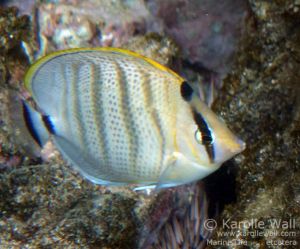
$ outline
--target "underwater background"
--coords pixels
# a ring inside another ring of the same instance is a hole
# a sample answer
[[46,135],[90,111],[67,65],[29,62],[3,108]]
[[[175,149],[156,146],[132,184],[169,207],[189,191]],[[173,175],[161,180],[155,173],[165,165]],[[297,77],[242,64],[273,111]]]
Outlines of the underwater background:
[[[300,73],[300,0],[255,1],[231,0],[226,1],[210,0],[116,0],[112,1],[100,0],[48,0],[0,1],[0,248],[261,248],[299,248],[300,236]],[[150,193],[133,191],[127,187],[106,187],[92,184],[84,179],[63,161],[58,152],[51,150],[46,162],[30,152],[31,142],[14,121],[23,114],[17,107],[16,93],[26,96],[23,84],[24,74],[34,60],[53,51],[77,47],[91,47],[109,46],[126,48],[147,56],[171,68],[190,81],[200,83],[208,103],[212,108],[247,145],[246,150],[226,163],[215,173],[200,182]]]

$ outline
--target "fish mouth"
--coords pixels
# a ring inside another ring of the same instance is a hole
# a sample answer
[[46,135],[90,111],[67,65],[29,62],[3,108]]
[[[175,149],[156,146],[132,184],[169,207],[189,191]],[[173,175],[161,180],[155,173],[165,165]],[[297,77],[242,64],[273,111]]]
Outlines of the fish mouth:
[[245,150],[246,148],[246,143],[241,139],[240,138],[236,138],[237,149],[236,147],[232,152],[237,154]]
[[229,154],[230,152],[232,157],[237,154],[238,154],[243,151],[244,151],[246,147],[246,143],[241,139],[235,136],[229,140],[223,140],[224,151],[225,150],[227,150]]
[[219,163],[221,164],[238,154],[245,150],[246,148],[246,143],[241,139],[236,137],[232,138],[224,140],[225,139],[223,139],[217,142],[218,141],[216,141],[214,149],[215,149],[215,156],[214,161],[215,163]]

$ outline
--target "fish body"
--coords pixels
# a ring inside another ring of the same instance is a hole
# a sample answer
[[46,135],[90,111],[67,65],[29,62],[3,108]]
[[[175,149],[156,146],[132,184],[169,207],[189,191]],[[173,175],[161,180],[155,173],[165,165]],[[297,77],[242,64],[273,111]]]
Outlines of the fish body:
[[[107,185],[136,184],[143,186],[155,185],[161,187],[175,186],[201,179],[214,171],[225,161],[243,149],[244,143],[234,136],[209,108],[203,103],[190,84],[174,72],[152,60],[130,51],[113,48],[87,48],[83,49],[73,49],[56,52],[42,58],[32,65],[25,77],[25,85],[31,94],[39,109],[41,118],[33,108],[25,104],[32,130],[41,145],[48,139],[49,133],[61,154],[86,177],[94,183]],[[41,126],[47,127],[42,130]]]

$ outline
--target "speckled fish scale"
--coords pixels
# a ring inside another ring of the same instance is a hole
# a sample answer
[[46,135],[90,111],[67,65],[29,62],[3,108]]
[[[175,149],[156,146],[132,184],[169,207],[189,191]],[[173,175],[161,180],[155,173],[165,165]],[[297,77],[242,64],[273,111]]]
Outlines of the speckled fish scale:
[[[141,180],[146,179],[153,182],[159,175],[168,140],[164,135],[168,123],[175,123],[173,115],[167,115],[163,121],[158,112],[162,106],[167,107],[172,100],[172,91],[179,91],[179,84],[170,85],[166,83],[173,80],[168,74],[160,75],[147,65],[135,60],[130,60],[130,57],[126,60],[117,54],[96,57],[86,52],[76,60],[72,54],[64,56],[64,63],[57,62],[57,58],[48,63],[48,67],[61,69],[57,72],[39,72],[40,82],[45,78],[53,78],[52,82],[63,82],[63,84],[51,86],[51,91],[57,92],[61,97],[61,105],[66,107],[62,119],[68,121],[63,123],[64,127],[56,127],[63,130],[66,137],[71,138],[71,142],[79,146],[79,151],[94,157],[99,163],[97,168],[91,168],[92,172],[98,171],[100,175],[111,175],[112,169],[116,177],[122,174],[123,179],[137,178]],[[42,89],[46,90],[49,86],[40,84],[36,90]],[[42,102],[45,97],[40,94],[37,98],[37,102]],[[176,106],[169,107],[170,112],[176,112]],[[163,92],[161,86],[165,88]],[[80,63],[84,60],[85,64]],[[61,95],[59,92],[62,87]]]

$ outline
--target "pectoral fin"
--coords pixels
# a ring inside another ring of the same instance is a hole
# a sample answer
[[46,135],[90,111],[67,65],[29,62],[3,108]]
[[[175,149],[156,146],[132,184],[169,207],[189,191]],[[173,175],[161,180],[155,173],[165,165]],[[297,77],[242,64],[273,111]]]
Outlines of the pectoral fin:
[[167,160],[167,165],[168,165],[161,175],[158,183],[157,188],[171,187],[188,183],[198,180],[202,179],[216,169],[208,169],[196,163],[192,162],[186,158],[182,153],[174,152]]

